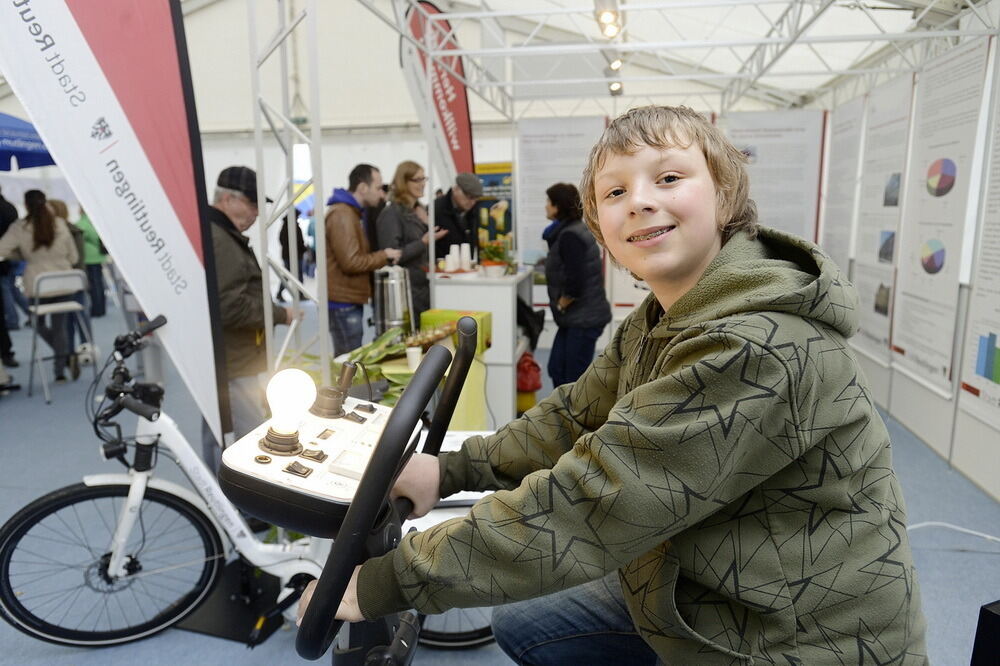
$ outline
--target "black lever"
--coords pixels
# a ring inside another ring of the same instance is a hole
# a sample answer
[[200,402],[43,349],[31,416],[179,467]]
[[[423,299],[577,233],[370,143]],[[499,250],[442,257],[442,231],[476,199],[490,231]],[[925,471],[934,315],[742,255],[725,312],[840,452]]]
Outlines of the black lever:
[[477,341],[477,326],[475,318],[464,316],[459,319],[457,326],[458,342],[455,356],[443,388],[441,397],[432,419],[428,434],[421,452],[436,456],[439,452],[462,390],[467,375],[474,359]]
[[365,539],[360,537],[369,533],[386,501],[401,458],[421,413],[447,369],[451,355],[444,347],[435,345],[429,351],[390,415],[376,448],[373,452],[334,543],[309,605],[302,619],[296,639],[296,650],[304,659],[315,660],[326,654],[343,622],[333,619],[355,567],[367,558]]

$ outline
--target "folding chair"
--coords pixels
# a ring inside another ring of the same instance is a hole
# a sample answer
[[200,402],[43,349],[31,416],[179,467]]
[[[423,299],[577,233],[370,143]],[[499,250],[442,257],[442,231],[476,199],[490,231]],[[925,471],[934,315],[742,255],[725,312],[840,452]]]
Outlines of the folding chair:
[[[41,304],[41,299],[62,296],[69,297],[78,292],[83,292],[86,302],[87,284],[86,274],[81,269],[40,273],[35,279],[32,299],[29,309],[33,334],[28,387],[28,396],[32,396],[34,373],[37,365],[46,403],[51,403],[51,395],[42,362],[53,359],[55,355],[42,357],[38,355],[38,323],[45,315],[65,314],[75,314],[80,325],[82,337],[93,346],[92,333],[87,325],[84,313],[87,306],[74,300],[68,300]],[[92,364],[95,379],[97,375],[97,362]],[[67,350],[67,354],[72,354],[73,350]]]

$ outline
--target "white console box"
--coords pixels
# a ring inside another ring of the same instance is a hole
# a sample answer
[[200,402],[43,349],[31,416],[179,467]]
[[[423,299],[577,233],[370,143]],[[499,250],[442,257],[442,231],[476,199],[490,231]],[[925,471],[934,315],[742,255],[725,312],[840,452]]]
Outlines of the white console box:
[[[364,423],[356,423],[346,418],[326,419],[308,413],[299,430],[299,440],[305,451],[319,451],[326,456],[321,462],[301,455],[285,456],[265,451],[260,445],[268,430],[269,422],[264,423],[223,451],[223,462],[229,468],[263,482],[326,500],[347,504],[353,499],[361,477],[386,425],[391,408],[347,397],[342,405],[346,414],[354,413],[365,419]],[[292,462],[309,471],[307,477],[289,473],[286,469]],[[374,406],[374,413],[356,410],[358,406]],[[421,425],[418,421],[410,437],[411,441],[419,432]]]
[[513,275],[496,278],[477,276],[455,278],[436,273],[433,282],[433,306],[437,308],[476,311],[488,311],[492,313],[492,345],[482,356],[487,369],[486,384],[486,400],[495,422],[488,425],[497,429],[514,419],[516,415],[516,364],[520,356],[527,348],[527,342],[520,336],[517,324],[517,299],[519,295],[530,305],[532,301],[532,271],[528,269]]

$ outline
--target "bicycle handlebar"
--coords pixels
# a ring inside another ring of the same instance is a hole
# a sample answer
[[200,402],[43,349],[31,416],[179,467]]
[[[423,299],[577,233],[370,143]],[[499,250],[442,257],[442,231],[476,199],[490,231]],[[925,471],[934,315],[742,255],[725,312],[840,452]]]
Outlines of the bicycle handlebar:
[[133,413],[152,422],[157,420],[160,414],[160,409],[149,405],[129,395],[121,395],[121,403],[124,408]]
[[[464,316],[459,319],[457,327],[458,343],[454,359],[443,389],[441,397],[432,419],[422,452],[437,456],[439,452],[450,421],[453,415],[465,381],[474,358],[477,339],[477,326],[475,318]],[[400,516],[404,519],[409,513]]]

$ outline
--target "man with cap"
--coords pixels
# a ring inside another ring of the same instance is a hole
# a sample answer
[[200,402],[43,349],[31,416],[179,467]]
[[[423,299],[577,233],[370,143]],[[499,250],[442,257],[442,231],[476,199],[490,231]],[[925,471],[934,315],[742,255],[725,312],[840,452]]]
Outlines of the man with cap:
[[[220,314],[227,383],[234,435],[238,439],[264,421],[263,390],[259,375],[267,369],[265,341],[265,317],[261,269],[247,237],[243,235],[255,222],[258,214],[256,176],[253,170],[244,166],[233,166],[225,169],[219,174],[212,204],[208,209],[215,263],[217,300]],[[217,472],[221,456],[221,449],[207,425],[203,421],[203,456],[211,471]],[[272,303],[273,321],[278,324],[290,324],[294,316],[293,310]]]
[[447,231],[447,234],[437,240],[435,244],[435,258],[443,258],[448,254],[451,244],[469,243],[474,253],[478,246],[476,221],[470,212],[483,192],[482,184],[476,176],[470,173],[459,173],[454,184],[449,190],[435,200],[435,215],[434,222],[436,226]]

